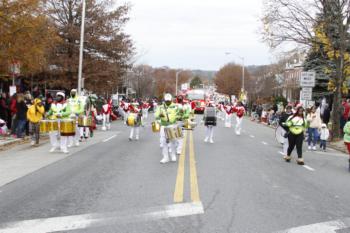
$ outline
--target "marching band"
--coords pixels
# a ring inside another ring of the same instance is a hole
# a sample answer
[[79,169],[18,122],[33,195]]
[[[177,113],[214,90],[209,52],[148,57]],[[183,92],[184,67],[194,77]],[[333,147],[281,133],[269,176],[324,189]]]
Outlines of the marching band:
[[[144,122],[147,118],[151,103],[154,110],[155,121],[151,123],[153,132],[159,132],[160,138],[160,145],[162,152],[162,158],[160,163],[176,162],[179,155],[181,154],[184,141],[183,134],[183,129],[189,130],[193,130],[196,126],[193,107],[191,102],[182,96],[178,96],[174,99],[170,93],[164,95],[164,99],[163,103],[156,104],[151,102],[140,102],[136,101],[122,100],[118,106],[125,124],[130,128],[129,141],[140,140],[140,127],[144,126]],[[56,99],[52,104],[50,109],[47,113],[45,118],[40,121],[40,132],[49,134],[51,145],[50,153],[59,149],[64,153],[69,153],[68,148],[74,145],[78,147],[80,142],[92,135],[95,123],[95,119],[102,121],[102,131],[109,130],[111,126],[110,122],[113,111],[112,101],[105,100],[100,111],[102,115],[97,115],[97,111],[90,97],[84,96],[78,96],[76,89],[72,89],[69,98],[66,100],[64,92],[57,92]],[[217,105],[211,100],[207,100],[202,122],[206,128],[205,140],[203,141],[213,143],[214,127],[217,126],[217,119],[225,120],[225,127],[231,127],[232,115],[236,113],[236,122],[235,131],[237,135],[241,135],[242,124],[242,120],[245,113],[245,108],[241,102],[226,105],[221,102]]]

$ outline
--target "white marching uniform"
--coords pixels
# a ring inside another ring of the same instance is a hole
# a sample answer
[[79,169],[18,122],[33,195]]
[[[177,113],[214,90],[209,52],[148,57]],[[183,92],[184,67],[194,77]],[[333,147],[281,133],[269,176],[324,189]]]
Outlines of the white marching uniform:
[[102,107],[102,121],[103,121],[102,125],[102,129],[103,131],[110,130],[111,126],[110,119],[111,112],[111,108],[110,104],[104,104]]
[[[52,147],[50,151],[50,152],[54,152],[56,149],[60,148],[61,151],[65,153],[68,153],[68,147],[67,149],[68,140],[68,136],[60,136],[60,128],[58,128],[58,131],[53,131],[49,132],[50,143]],[[63,110],[66,109],[67,105],[64,101],[63,103],[52,103],[51,108],[51,109],[55,109],[54,113],[62,113]],[[58,126],[60,126],[60,121],[58,118]]]
[[231,108],[232,110],[231,106],[228,106],[226,110],[225,108],[225,127],[231,128],[232,124],[232,115]]
[[242,106],[237,106],[234,108],[234,112],[236,112],[236,122],[235,131],[237,135],[240,135],[241,134],[243,118],[245,112],[245,108]]

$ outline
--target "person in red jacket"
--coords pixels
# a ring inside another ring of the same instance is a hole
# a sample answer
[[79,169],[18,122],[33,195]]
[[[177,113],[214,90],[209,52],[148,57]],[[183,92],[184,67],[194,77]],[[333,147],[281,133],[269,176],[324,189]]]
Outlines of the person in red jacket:
[[235,129],[236,135],[240,135],[241,134],[242,126],[243,117],[245,113],[245,109],[242,103],[242,102],[239,101],[235,107],[233,108],[233,112],[237,113],[236,114],[236,124]]
[[233,107],[231,104],[227,104],[229,105],[224,106],[225,112],[225,127],[231,128],[232,121]]
[[17,94],[14,94],[11,98],[10,105],[11,121],[11,130],[12,136],[13,134],[15,138],[16,137],[17,121],[16,115],[17,113],[17,107],[16,109],[17,101]]

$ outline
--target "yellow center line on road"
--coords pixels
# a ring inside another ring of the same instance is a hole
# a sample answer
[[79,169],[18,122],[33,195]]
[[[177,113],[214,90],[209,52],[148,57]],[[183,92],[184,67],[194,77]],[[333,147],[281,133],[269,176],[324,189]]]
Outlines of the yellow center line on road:
[[183,202],[184,186],[184,181],[185,163],[186,152],[187,136],[187,131],[184,132],[183,146],[182,151],[180,156],[179,161],[177,176],[175,188],[174,197],[174,202],[177,203]]
[[196,169],[196,165],[194,149],[193,137],[193,133],[194,132],[190,131],[190,171],[191,197],[192,202],[200,202],[199,192],[198,185],[197,173]]

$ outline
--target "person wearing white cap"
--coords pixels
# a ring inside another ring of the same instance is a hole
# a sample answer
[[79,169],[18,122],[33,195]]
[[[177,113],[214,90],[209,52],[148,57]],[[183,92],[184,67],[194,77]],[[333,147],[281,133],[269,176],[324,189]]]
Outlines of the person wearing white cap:
[[129,141],[132,141],[135,134],[135,140],[138,141],[139,139],[139,135],[140,127],[142,124],[142,111],[140,108],[139,103],[135,102],[130,105],[129,106],[129,116],[133,116],[134,118],[134,125],[130,125],[130,130]]
[[[67,102],[68,106],[68,108],[71,114],[70,117],[77,120],[77,119],[84,111],[84,105],[80,98],[78,97],[76,89],[72,89],[70,95],[70,97]],[[75,136],[70,136],[69,139],[69,143],[68,147],[72,147],[74,143],[76,145],[74,146],[79,146],[80,135],[80,131],[77,122],[76,124],[76,132]]]
[[[171,94],[165,94],[164,99],[164,104],[159,106],[155,112],[155,116],[156,120],[159,120],[161,125],[160,134],[160,141],[162,145],[162,153],[163,157],[160,163],[164,164],[165,163],[169,162],[170,160],[174,162],[176,161],[176,146],[177,140],[175,139],[171,140],[166,138],[165,132],[165,128],[167,127],[176,126],[179,115],[178,113],[178,109],[177,105],[172,102],[172,98]],[[170,150],[171,152],[169,152],[169,148]]]
[[234,108],[233,107],[233,112],[237,113],[236,114],[236,124],[235,129],[236,135],[241,135],[241,134],[242,127],[243,117],[245,113],[245,109],[241,101],[240,100]]
[[[68,118],[70,114],[68,107],[65,101],[65,95],[63,92],[59,92],[56,94],[56,98],[57,98],[55,102],[51,104],[51,107],[47,114],[48,118],[52,120],[56,120],[60,121],[61,119]],[[59,132],[57,131],[51,131],[53,132],[49,132],[49,135],[52,148],[51,148],[50,152],[53,152],[60,147],[61,151],[64,153],[69,153],[68,148],[67,150],[68,137],[66,136],[60,136],[60,143],[58,140]]]

